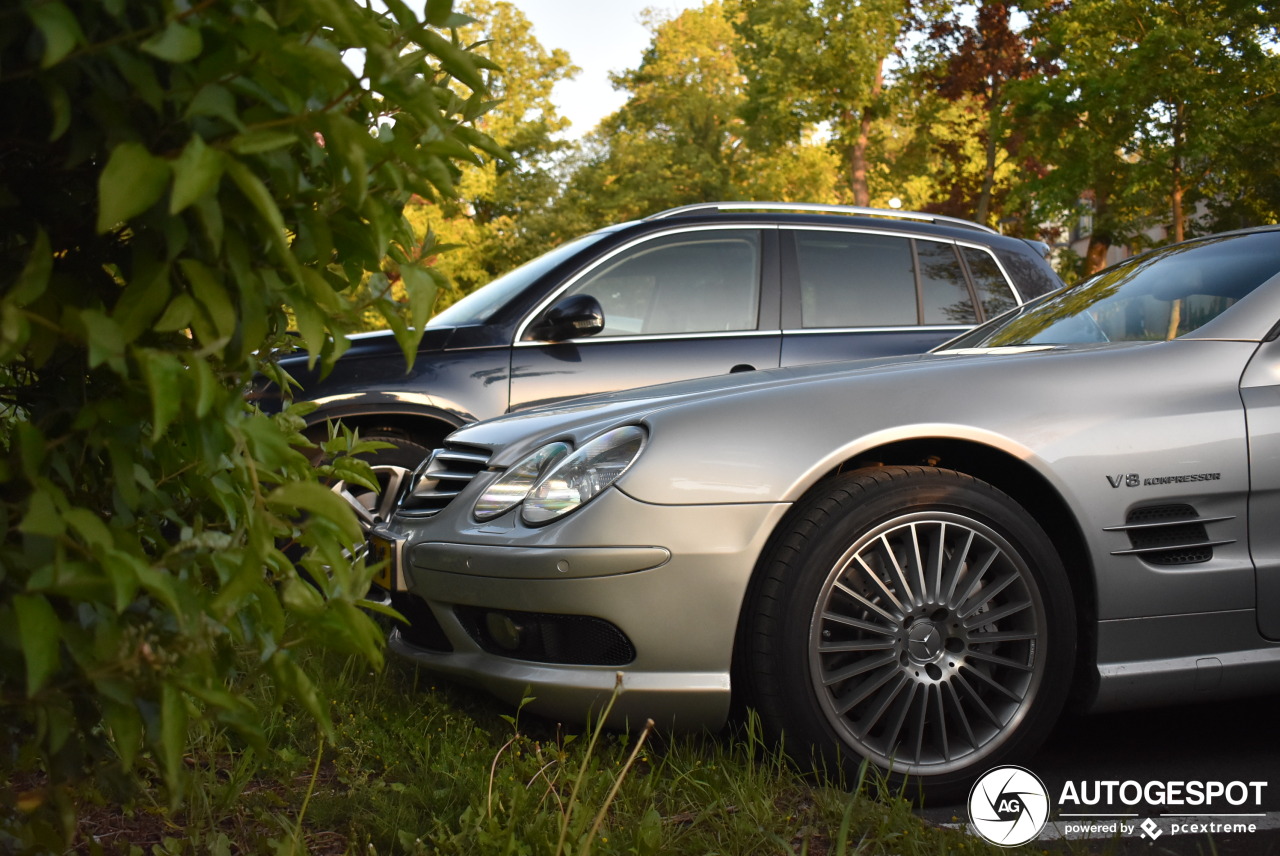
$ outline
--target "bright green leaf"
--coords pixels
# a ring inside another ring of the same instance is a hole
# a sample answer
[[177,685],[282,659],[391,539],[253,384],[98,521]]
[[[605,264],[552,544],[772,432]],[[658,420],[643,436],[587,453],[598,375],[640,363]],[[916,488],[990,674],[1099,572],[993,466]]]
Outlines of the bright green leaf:
[[191,323],[192,318],[198,310],[194,300],[189,294],[181,293],[174,296],[159,319],[153,324],[153,329],[159,332],[175,332],[187,328]]
[[157,440],[164,434],[168,426],[180,414],[183,403],[180,386],[184,369],[182,363],[173,355],[153,350],[140,350],[136,354],[148,387],[152,408],[152,439]]
[[187,107],[186,112],[187,118],[199,116],[218,118],[237,129],[243,129],[244,126],[237,109],[234,95],[223,86],[211,84],[202,87],[195,95]]
[[240,190],[263,219],[268,229],[268,236],[277,249],[282,260],[296,275],[301,276],[300,267],[289,250],[283,218],[275,199],[264,183],[243,163],[235,159],[228,159],[227,170]]
[[19,526],[19,531],[32,535],[39,535],[49,537],[60,537],[65,530],[65,522],[57,509],[54,498],[48,490],[41,488],[32,493],[27,512]]
[[119,326],[110,318],[97,309],[86,309],[78,311],[78,319],[84,330],[88,349],[88,364],[91,369],[108,362],[114,369],[121,370],[120,361],[124,353],[124,338]]
[[272,130],[257,130],[239,134],[230,141],[230,148],[238,154],[243,155],[253,154],[271,151],[298,143],[298,137],[296,133],[290,131]]
[[14,595],[13,602],[26,666],[27,694],[32,697],[41,689],[56,670],[59,664],[60,623],[52,606],[45,597],[38,595]]
[[166,160],[154,156],[140,143],[124,142],[113,149],[99,179],[99,213],[96,230],[103,234],[121,223],[145,211],[161,197],[168,183],[170,168]]
[[215,188],[223,173],[223,157],[220,152],[207,146],[199,134],[194,134],[181,154],[172,164],[174,180],[169,209],[171,214],[177,214]]
[[99,515],[95,514],[84,508],[71,508],[63,516],[65,521],[83,540],[88,546],[101,549],[109,548],[114,544],[111,532]]
[[202,49],[202,38],[199,30],[188,27],[174,20],[170,20],[163,31],[144,41],[140,46],[142,50],[163,60],[173,63],[187,62],[199,56]]
[[412,327],[416,330],[422,330],[432,314],[437,291],[435,281],[428,271],[414,264],[400,265],[400,272],[409,300]]
[[237,318],[235,308],[227,291],[212,271],[201,263],[192,259],[180,260],[180,267],[187,278],[195,297],[207,314],[219,339],[228,339],[235,333]]
[[361,530],[352,508],[343,498],[322,484],[311,482],[290,482],[274,490],[267,498],[268,506],[287,511],[293,509],[320,517],[336,525],[351,544],[362,540]]
[[453,0],[427,0],[425,11],[425,20],[429,25],[440,27],[446,26],[447,21],[452,14]]
[[27,10],[33,22],[43,37],[45,43],[41,61],[41,68],[49,68],[62,60],[73,50],[77,43],[84,43],[84,35],[75,17],[63,3],[55,1],[31,5]]

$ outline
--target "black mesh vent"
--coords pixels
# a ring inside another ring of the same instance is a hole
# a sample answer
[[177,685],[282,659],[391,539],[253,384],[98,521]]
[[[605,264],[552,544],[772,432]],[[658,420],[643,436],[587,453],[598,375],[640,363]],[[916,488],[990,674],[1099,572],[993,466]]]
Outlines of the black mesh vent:
[[453,647],[430,608],[421,598],[408,592],[399,591],[392,594],[391,605],[407,619],[409,624],[395,623],[403,640],[414,646],[432,651],[446,653],[453,651]]
[[1127,531],[1133,549],[1140,552],[1145,561],[1158,565],[1181,565],[1202,563],[1213,559],[1213,548],[1206,543],[1210,540],[1203,523],[1198,522],[1195,508],[1184,504],[1143,507],[1131,510],[1125,523],[1132,528]]
[[[510,658],[555,664],[617,666],[628,664],[635,659],[635,649],[628,638],[619,628],[603,619],[587,616],[536,613],[457,606],[455,612],[464,628],[486,652]],[[490,613],[504,616],[520,628],[520,644],[514,648],[502,646],[491,636],[486,621]]]

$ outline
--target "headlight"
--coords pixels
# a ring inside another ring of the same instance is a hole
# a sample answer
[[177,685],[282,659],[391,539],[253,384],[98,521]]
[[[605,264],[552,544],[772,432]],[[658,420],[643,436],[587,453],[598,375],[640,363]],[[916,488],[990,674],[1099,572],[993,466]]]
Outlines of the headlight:
[[536,524],[548,522],[571,512],[587,502],[617,480],[637,458],[646,443],[647,432],[639,426],[623,426],[598,436],[564,459],[539,480],[524,501],[521,514],[525,523]]
[[522,502],[539,479],[571,452],[571,446],[562,442],[554,442],[539,449],[512,467],[500,478],[488,487],[472,509],[476,520],[485,521],[498,516]]
[[554,520],[580,507],[617,480],[637,457],[645,445],[648,433],[640,426],[624,426],[599,435],[574,452],[568,444],[559,441],[544,446],[520,461],[486,489],[473,508],[473,516],[480,521],[490,520],[523,503],[522,517],[526,523],[539,524]]

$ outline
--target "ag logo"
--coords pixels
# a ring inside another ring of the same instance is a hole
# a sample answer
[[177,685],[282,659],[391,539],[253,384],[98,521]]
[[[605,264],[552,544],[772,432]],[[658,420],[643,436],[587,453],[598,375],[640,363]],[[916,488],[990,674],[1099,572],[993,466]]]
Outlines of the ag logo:
[[968,807],[971,827],[989,842],[1001,846],[1018,846],[1034,839],[1043,828],[1048,818],[1050,807],[1048,793],[1043,783],[1036,775],[1021,767],[1007,766],[991,769],[976,781],[969,796]]

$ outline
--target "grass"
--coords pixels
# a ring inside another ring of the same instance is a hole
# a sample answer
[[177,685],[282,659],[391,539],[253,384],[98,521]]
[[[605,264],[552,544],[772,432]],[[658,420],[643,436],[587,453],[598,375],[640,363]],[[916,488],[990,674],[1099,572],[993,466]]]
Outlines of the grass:
[[162,795],[144,790],[124,804],[86,794],[80,806],[80,852],[156,856],[187,854],[433,854],[536,856],[648,856],[652,854],[776,854],[780,856],[879,854],[1008,853],[953,830],[926,826],[903,800],[879,801],[798,774],[777,748],[765,744],[751,720],[717,735],[671,737],[649,732],[622,734],[566,726],[533,717],[463,688],[439,683],[409,663],[394,659],[378,674],[354,660],[318,656],[315,665],[330,700],[337,740],[325,744],[303,714],[284,712],[267,724],[272,752],[261,757],[220,732],[203,730],[189,762],[190,784],[183,808],[170,812]]

